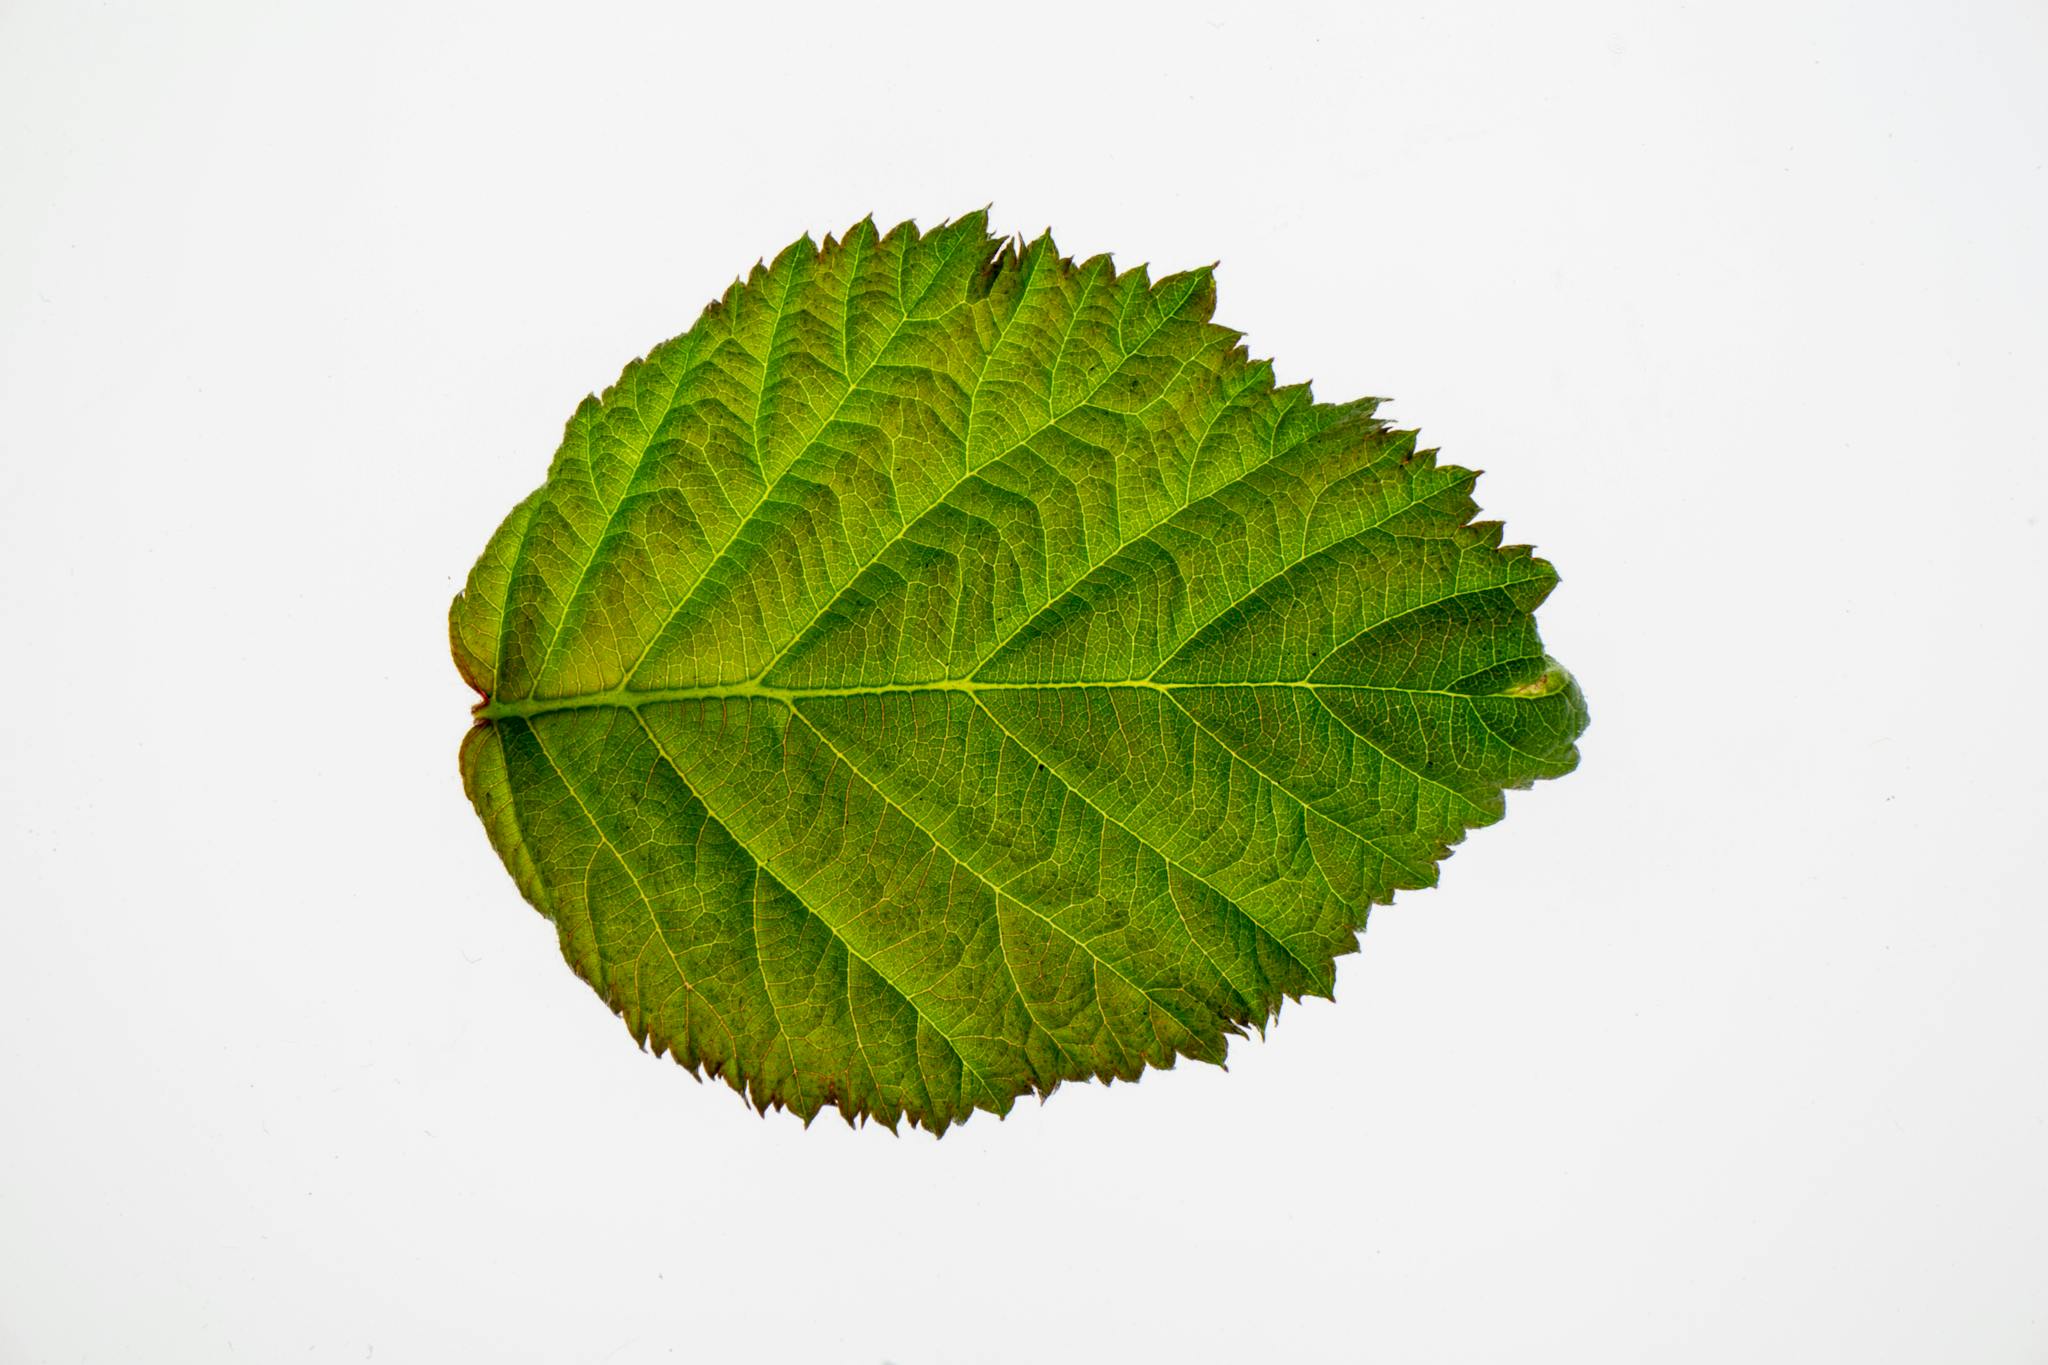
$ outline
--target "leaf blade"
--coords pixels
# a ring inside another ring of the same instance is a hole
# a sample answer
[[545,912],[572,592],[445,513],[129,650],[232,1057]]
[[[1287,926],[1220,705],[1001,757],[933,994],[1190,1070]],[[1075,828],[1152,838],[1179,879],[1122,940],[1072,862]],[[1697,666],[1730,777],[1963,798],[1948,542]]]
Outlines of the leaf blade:
[[1060,257],[1050,238],[999,243],[977,213],[927,233],[860,223],[840,240],[797,241],[575,413],[545,485],[507,517],[451,608],[451,650],[484,701],[462,754],[466,789],[521,891],[556,924],[565,956],[644,1043],[768,1106],[945,1127],[1073,1079],[1130,1079],[1184,1056],[1220,1062],[1231,1036],[1267,1022],[1287,998],[1327,994],[1372,905],[1436,880],[1436,865],[1468,829],[1500,818],[1502,789],[1570,771],[1586,712],[1575,682],[1542,652],[1531,613],[1557,582],[1551,567],[1472,518],[1471,479],[1376,418],[1376,400],[1317,405],[1210,321],[1215,281],[1207,269],[1162,278]]

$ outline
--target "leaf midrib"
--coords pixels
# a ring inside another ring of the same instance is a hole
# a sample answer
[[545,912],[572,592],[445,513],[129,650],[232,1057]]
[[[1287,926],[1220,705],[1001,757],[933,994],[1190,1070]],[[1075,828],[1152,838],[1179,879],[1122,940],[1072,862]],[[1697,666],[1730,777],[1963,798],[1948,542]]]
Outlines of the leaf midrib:
[[698,700],[773,700],[789,705],[808,699],[960,693],[973,694],[1026,691],[1143,690],[1165,694],[1223,688],[1291,688],[1312,691],[1359,691],[1442,696],[1469,701],[1487,697],[1502,697],[1526,701],[1539,700],[1552,692],[1531,693],[1523,684],[1488,693],[1472,693],[1433,688],[1324,681],[1293,680],[1160,683],[1149,679],[995,683],[962,679],[916,684],[810,688],[778,688],[756,680],[670,689],[614,689],[556,698],[527,698],[481,704],[473,712],[478,720],[523,719],[559,711],[614,707],[636,711],[643,706]]

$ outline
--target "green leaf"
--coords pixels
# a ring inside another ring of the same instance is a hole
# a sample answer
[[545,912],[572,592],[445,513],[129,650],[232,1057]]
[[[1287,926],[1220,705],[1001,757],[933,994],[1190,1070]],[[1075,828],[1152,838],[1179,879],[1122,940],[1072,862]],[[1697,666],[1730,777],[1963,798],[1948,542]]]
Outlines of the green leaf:
[[1550,566],[1473,516],[1473,478],[1374,418],[1375,400],[1319,405],[1213,323],[1209,269],[1164,278],[992,237],[976,213],[927,233],[860,222],[841,239],[793,244],[575,411],[544,486],[514,509],[487,546],[450,614],[457,666],[484,698],[460,757],[468,793],[521,892],[555,924],[565,956],[646,1046],[729,1083],[757,1105],[946,1126],[1074,1078],[1131,1078],[1184,1056],[1220,1062],[1229,1036],[1265,1023],[1288,997],[1327,994],[1372,905],[1432,883],[1451,843],[1503,814],[1503,790],[1570,771],[1587,714],[1577,685],[1542,651],[1531,614],[1557,581]]

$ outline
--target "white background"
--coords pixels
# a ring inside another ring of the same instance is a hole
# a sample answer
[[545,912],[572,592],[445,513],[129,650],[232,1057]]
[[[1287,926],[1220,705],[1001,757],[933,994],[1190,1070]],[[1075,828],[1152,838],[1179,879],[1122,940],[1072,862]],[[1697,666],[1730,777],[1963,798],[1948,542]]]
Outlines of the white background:
[[[2048,12],[2038,3],[1778,4],[722,6],[649,10],[7,3],[0,13],[0,1351],[5,1361],[1411,1362],[2048,1362],[2048,914],[2044,914],[2044,374],[2048,374]],[[1266,1039],[1127,1088],[1073,1087],[942,1139],[768,1116],[637,1051],[500,869],[459,789],[454,753],[472,701],[445,652],[445,604],[501,514],[540,479],[568,412],[765,252],[860,218],[936,220],[993,201],[993,224],[1169,271],[1221,258],[1219,318],[1327,399],[1381,393],[1450,460],[1485,468],[1480,501],[1562,570],[1543,632],[1584,683],[1594,715],[1577,775],[1519,795],[1447,865],[1442,887],[1380,912],[1331,1003],[1290,1007]]]

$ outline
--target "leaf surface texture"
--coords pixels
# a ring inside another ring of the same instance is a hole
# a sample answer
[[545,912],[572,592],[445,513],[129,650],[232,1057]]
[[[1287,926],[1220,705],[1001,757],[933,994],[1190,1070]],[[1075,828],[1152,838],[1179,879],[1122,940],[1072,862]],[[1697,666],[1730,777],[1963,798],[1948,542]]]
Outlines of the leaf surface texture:
[[1504,790],[1570,771],[1587,714],[1578,687],[1540,646],[1532,613],[1557,581],[1551,566],[1474,516],[1473,479],[1375,417],[1375,401],[1317,404],[1213,323],[1209,270],[1167,276],[1062,258],[1051,240],[997,241],[978,213],[922,234],[909,225],[793,244],[575,411],[545,482],[494,534],[450,612],[457,667],[484,698],[460,758],[469,795],[520,890],[555,924],[565,956],[646,1045],[729,1082],[758,1105],[945,1127],[1067,1080],[1130,1078],[1183,1056],[1220,1062],[1228,1037],[1268,1021],[1286,998],[1330,993],[1335,956],[1354,950],[1370,906],[1432,883],[1453,842],[1502,815]]

